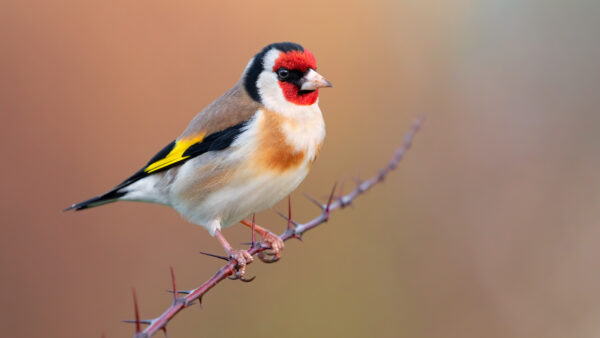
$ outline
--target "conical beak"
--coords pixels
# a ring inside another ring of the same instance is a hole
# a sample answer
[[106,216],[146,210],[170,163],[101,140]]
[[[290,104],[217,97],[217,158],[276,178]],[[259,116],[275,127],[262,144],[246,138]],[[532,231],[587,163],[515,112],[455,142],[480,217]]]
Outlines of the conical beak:
[[302,79],[302,84],[300,89],[304,91],[316,90],[316,89],[324,87],[332,87],[333,85],[321,75],[314,70],[313,69],[309,69]]

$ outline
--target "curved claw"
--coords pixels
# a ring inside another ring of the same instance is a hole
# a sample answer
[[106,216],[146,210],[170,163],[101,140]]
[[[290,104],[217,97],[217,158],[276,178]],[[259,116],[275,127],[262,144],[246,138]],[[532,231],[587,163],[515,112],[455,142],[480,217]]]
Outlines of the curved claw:
[[254,277],[248,278],[240,277],[240,281],[247,283],[252,282],[256,277],[257,276],[252,276]]
[[273,253],[272,254],[264,252],[261,252],[257,254],[258,258],[263,262],[269,264],[274,263],[280,260],[280,254],[279,252]]
[[263,245],[267,245],[269,248],[265,251],[260,251],[257,255],[260,260],[265,263],[274,263],[280,260],[281,252],[284,247],[284,242],[276,235],[268,231],[263,234],[261,234],[262,240]]
[[229,276],[228,279],[233,280],[239,280],[246,283],[252,282],[256,277],[257,276],[254,276],[250,278],[246,278],[242,276],[236,274],[233,276]]
[[243,278],[243,277],[245,273],[245,265],[243,266],[238,266],[236,265],[233,275],[227,277],[230,278],[228,279],[235,280],[239,279]]
[[239,280],[243,282],[248,283],[252,282],[256,277],[257,276],[254,276],[250,278],[240,277]]

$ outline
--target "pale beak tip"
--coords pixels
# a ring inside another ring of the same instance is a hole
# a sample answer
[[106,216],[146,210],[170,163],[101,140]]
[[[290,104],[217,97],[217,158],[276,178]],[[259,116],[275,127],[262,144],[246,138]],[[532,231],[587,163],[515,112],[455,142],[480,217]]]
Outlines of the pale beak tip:
[[333,84],[326,79],[315,71],[311,69],[304,77],[303,80],[304,82],[301,87],[301,90],[315,90],[319,88],[328,87],[333,87]]

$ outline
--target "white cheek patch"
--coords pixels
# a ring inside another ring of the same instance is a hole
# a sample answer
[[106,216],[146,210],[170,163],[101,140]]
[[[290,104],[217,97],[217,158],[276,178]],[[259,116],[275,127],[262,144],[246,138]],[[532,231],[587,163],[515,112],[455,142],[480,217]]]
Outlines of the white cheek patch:
[[279,107],[281,103],[286,101],[278,82],[277,75],[272,70],[277,59],[282,53],[276,49],[272,49],[266,53],[263,59],[263,70],[259,75],[256,85],[264,105],[271,109],[275,109],[275,107]]
[[280,111],[289,109],[287,100],[285,99],[276,74],[265,69],[259,76],[257,82],[257,88],[259,92],[263,104],[268,108],[275,111]]
[[284,96],[276,74],[273,70],[276,60],[281,56],[282,52],[276,49],[272,49],[266,53],[263,59],[263,70],[257,80],[257,87],[264,105],[271,110],[278,111],[287,110],[291,108]]

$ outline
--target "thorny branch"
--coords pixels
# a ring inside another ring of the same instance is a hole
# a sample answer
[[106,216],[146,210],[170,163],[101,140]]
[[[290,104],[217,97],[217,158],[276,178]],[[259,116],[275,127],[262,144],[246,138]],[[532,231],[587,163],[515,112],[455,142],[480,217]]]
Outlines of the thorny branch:
[[[323,204],[309,197],[321,210],[321,214],[308,222],[301,224],[292,220],[291,205],[288,205],[288,216],[279,214],[286,219],[288,223],[287,230],[278,237],[283,241],[295,238],[301,240],[301,236],[309,230],[314,228],[328,220],[331,212],[337,209],[343,208],[351,204],[355,198],[364,193],[376,184],[382,181],[390,172],[396,168],[406,152],[411,146],[413,138],[420,128],[424,120],[422,116],[414,120],[410,129],[405,135],[403,144],[397,150],[388,164],[376,175],[365,181],[359,181],[354,189],[347,194],[335,197],[336,188],[335,184],[328,199],[327,204]],[[173,301],[170,307],[156,318],[149,320],[140,320],[136,295],[133,289],[133,293],[135,316],[136,320],[127,320],[124,322],[134,323],[136,328],[134,338],[147,338],[152,336],[160,330],[167,334],[166,326],[171,319],[182,310],[193,305],[197,300],[201,306],[203,296],[220,282],[234,274],[236,270],[235,262],[230,261],[218,270],[215,275],[195,289],[186,291],[177,289],[173,269],[171,269]],[[251,246],[248,251],[250,255],[262,255],[271,248],[268,244],[255,241],[253,232]],[[211,256],[229,260],[225,257],[209,254]],[[142,331],[141,324],[149,325]]]

